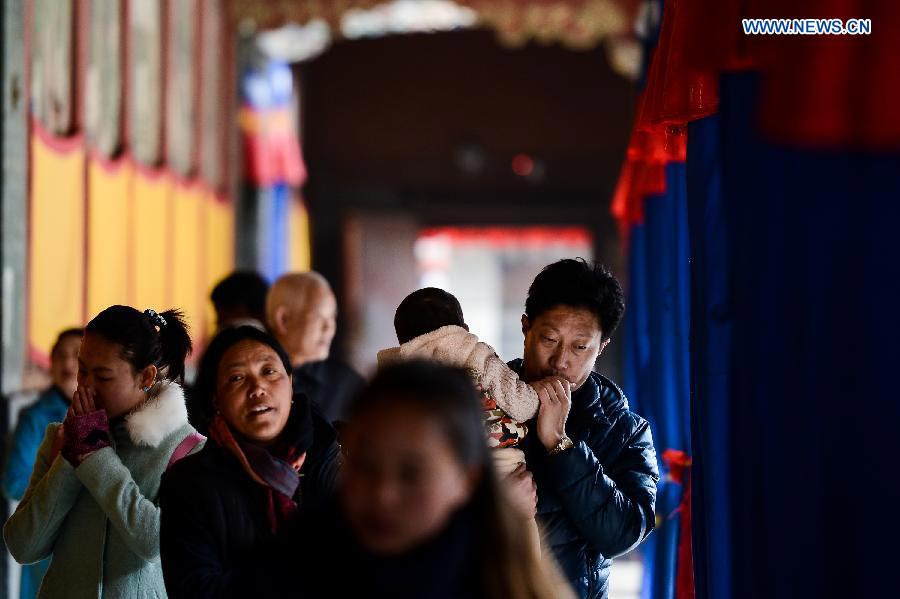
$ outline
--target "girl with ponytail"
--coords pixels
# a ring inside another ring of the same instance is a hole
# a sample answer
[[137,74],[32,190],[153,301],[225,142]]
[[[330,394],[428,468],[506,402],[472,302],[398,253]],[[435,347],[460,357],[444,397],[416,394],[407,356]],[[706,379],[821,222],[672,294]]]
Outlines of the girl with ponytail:
[[161,475],[174,460],[199,450],[204,440],[188,422],[182,386],[186,358],[192,346],[182,314],[174,309],[160,313],[118,305],[107,308],[87,324],[80,350],[76,390],[64,422],[49,424],[24,497],[2,530],[9,550],[20,563],[31,563],[52,555],[51,565],[40,588],[38,597],[109,597],[166,596],[159,559],[159,520],[158,493]]

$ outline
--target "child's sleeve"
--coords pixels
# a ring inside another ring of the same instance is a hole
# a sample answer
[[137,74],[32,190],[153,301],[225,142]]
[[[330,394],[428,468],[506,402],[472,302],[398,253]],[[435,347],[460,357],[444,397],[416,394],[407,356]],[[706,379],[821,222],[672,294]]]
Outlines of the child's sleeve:
[[536,415],[540,402],[537,394],[533,387],[521,380],[516,372],[511,369],[494,351],[489,345],[479,342],[467,361],[466,367],[477,372],[483,389],[495,400],[499,408],[506,412],[512,419],[518,422],[524,422],[532,418]]

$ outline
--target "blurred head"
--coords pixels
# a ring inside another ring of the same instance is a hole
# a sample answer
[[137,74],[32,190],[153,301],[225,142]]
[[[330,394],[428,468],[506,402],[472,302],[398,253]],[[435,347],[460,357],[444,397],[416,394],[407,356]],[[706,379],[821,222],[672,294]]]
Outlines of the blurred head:
[[414,338],[438,329],[444,326],[455,325],[468,329],[465,323],[461,307],[457,298],[448,292],[438,288],[430,287],[415,291],[407,296],[399,305],[395,314],[394,323],[395,329],[399,342],[403,344]]
[[269,285],[258,273],[251,271],[236,271],[229,275],[218,283],[213,289],[210,296],[215,309],[218,329],[238,322],[250,319],[256,320],[261,323],[265,322],[265,303]]
[[106,410],[110,418],[121,416],[136,408],[158,391],[158,384],[164,381],[182,382],[184,373],[184,362],[191,349],[191,342],[181,312],[170,310],[157,315],[166,321],[164,325],[150,316],[131,307],[118,305],[104,310],[87,324],[79,353],[77,384],[94,389],[97,407]]
[[377,555],[391,555],[405,552],[439,534],[458,510],[470,501],[480,481],[489,476],[489,457],[478,396],[468,375],[463,371],[432,363],[413,361],[390,366],[380,371],[352,404],[342,441],[346,455],[341,492],[343,510],[357,538],[366,549]]
[[50,376],[53,384],[61,390],[67,399],[71,399],[77,386],[78,362],[78,356],[84,331],[79,327],[65,330],[59,334],[51,350],[50,359]]
[[218,412],[233,431],[249,441],[265,446],[275,441],[283,431],[290,415],[292,398],[291,367],[288,355],[271,335],[252,326],[241,326],[223,330],[212,340],[205,353],[198,372],[195,391],[206,411],[200,419],[210,420],[213,412]]
[[291,359],[291,363],[296,366],[309,362],[325,360],[328,356],[336,328],[337,302],[328,282],[319,274],[311,271],[303,273],[294,273],[283,275],[272,286],[266,299],[266,315],[268,326],[279,343],[284,347]]
[[624,312],[624,297],[619,281],[603,266],[598,264],[590,265],[582,259],[565,259],[547,266],[538,274],[528,291],[525,314],[521,317],[524,337],[524,380],[533,381],[549,376],[557,376],[567,379],[576,389],[586,381],[598,357],[609,342],[612,333],[618,325]]

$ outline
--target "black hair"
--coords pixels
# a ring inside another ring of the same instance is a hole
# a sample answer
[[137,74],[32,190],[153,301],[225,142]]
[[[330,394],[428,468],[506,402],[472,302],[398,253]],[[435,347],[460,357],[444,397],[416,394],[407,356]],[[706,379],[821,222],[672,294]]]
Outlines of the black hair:
[[621,320],[625,309],[623,290],[619,282],[606,266],[598,263],[588,263],[582,258],[576,259],[564,259],[546,266],[535,278],[528,291],[525,307],[525,314],[532,323],[542,313],[560,305],[587,309],[596,316],[604,341],[609,339]]
[[[479,586],[488,597],[516,597],[542,599],[569,597],[568,593],[560,593],[556,581],[560,579],[550,559],[539,560],[529,548],[531,542],[499,484],[484,428],[484,416],[479,395],[470,376],[464,370],[430,361],[410,360],[390,365],[380,370],[349,406],[346,430],[349,435],[360,417],[394,404],[419,407],[439,426],[458,460],[466,468],[475,467],[480,469],[480,475],[472,495],[464,509],[470,510],[482,534],[472,541],[471,554],[477,556]],[[352,452],[347,458],[353,460]]]
[[68,328],[59,333],[51,349],[50,356],[52,357],[57,351],[63,341],[69,337],[75,337],[82,338],[84,334],[84,328]]
[[394,321],[394,325],[398,340],[402,344],[416,337],[449,325],[465,326],[462,309],[456,297],[444,290],[432,287],[428,287],[415,291],[410,294],[401,302],[396,311]]
[[189,396],[188,403],[189,417],[192,424],[202,432],[207,430],[214,414],[213,401],[216,389],[219,365],[226,352],[233,346],[242,341],[255,341],[272,348],[280,359],[288,375],[293,374],[289,356],[276,339],[268,333],[253,326],[244,325],[242,326],[225,328],[213,337],[201,358],[193,388]]
[[129,306],[115,305],[107,308],[92,319],[85,328],[86,332],[98,334],[110,341],[122,346],[121,357],[130,363],[136,374],[151,364],[157,367],[160,379],[182,383],[184,378],[185,361],[192,348],[192,344],[182,312],[174,309],[157,314],[151,310],[143,312]]
[[443,429],[454,450],[459,461],[467,466],[490,463],[488,447],[483,424],[484,417],[478,393],[470,376],[464,370],[427,361],[411,360],[388,366],[380,370],[371,381],[357,396],[348,409],[348,419],[351,423],[359,414],[399,401],[417,405],[433,416]]
[[269,284],[260,274],[254,271],[235,271],[217,283],[211,292],[210,298],[214,305],[217,312],[228,310],[236,310],[258,319],[264,322],[266,297],[269,289]]

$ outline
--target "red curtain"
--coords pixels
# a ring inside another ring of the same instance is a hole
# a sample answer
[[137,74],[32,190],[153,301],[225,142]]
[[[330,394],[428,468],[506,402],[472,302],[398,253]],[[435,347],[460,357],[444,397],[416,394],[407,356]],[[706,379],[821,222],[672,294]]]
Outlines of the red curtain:
[[[641,221],[641,202],[646,195],[663,193],[665,162],[684,159],[685,136],[672,133],[684,131],[685,123],[713,114],[718,111],[718,83],[721,72],[754,69],[762,74],[758,127],[768,139],[784,144],[811,148],[900,149],[900,70],[895,63],[900,56],[900,2],[853,0],[820,0],[816,3],[800,0],[665,0],[662,26],[641,99],[628,151],[610,209],[624,231]],[[744,35],[741,18],[807,18],[872,19],[871,35]]]

